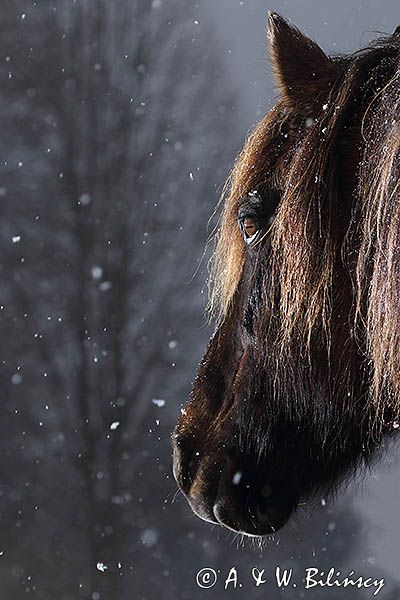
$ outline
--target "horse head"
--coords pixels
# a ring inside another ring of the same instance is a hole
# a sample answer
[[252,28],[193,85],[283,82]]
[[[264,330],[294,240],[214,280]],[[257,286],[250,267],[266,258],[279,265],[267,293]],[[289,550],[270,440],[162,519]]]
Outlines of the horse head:
[[269,15],[269,51],[279,92],[277,103],[250,134],[229,178],[213,257],[211,307],[216,317],[216,328],[197,373],[190,399],[173,433],[174,476],[195,513],[204,519],[250,535],[267,535],[281,528],[304,502],[332,492],[360,465],[370,460],[380,446],[383,435],[396,430],[399,416],[400,356],[400,207],[398,186],[400,127],[400,41],[397,33],[379,40],[364,50],[348,56],[330,57],[315,43],[276,14]]

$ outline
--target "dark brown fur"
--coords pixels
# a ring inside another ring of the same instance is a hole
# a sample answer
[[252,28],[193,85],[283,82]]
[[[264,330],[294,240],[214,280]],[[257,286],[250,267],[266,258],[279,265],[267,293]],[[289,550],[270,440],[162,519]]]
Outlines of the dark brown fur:
[[[270,54],[280,93],[279,101],[249,137],[229,179],[213,262],[211,308],[217,318],[217,329],[199,369],[188,406],[177,426],[174,438],[175,477],[195,511],[203,518],[252,535],[270,533],[283,525],[299,504],[317,493],[331,491],[364,460],[368,460],[379,445],[384,434],[395,430],[400,414],[400,238],[399,168],[400,120],[400,35],[394,34],[353,55],[333,59],[326,56],[318,46],[274,13],[269,22]],[[254,247],[246,247],[236,218],[244,196],[255,189],[262,196],[262,213],[274,218]]]

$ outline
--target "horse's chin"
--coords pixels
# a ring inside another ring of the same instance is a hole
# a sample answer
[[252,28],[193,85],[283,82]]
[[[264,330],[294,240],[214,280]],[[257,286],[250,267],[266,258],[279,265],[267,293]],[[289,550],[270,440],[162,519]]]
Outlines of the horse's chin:
[[234,520],[228,509],[228,512],[220,502],[214,508],[214,514],[219,524],[227,529],[236,533],[250,537],[261,537],[272,536],[282,529],[290,519],[292,512],[288,510],[284,512],[280,510],[279,511],[271,507],[257,507],[253,514],[243,515],[239,522]]

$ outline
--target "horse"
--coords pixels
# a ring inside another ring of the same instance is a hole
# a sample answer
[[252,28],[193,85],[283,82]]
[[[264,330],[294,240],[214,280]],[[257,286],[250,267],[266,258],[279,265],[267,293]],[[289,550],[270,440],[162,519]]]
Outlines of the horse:
[[394,438],[400,422],[400,28],[350,55],[328,56],[316,43],[276,13],[270,13],[268,25],[269,52],[279,94],[275,106],[251,131],[235,163],[225,188],[210,272],[210,310],[217,324],[197,373],[189,400],[172,434],[174,477],[194,512],[203,519],[249,536],[269,536],[288,524],[304,505],[336,493],[376,456],[386,440]]

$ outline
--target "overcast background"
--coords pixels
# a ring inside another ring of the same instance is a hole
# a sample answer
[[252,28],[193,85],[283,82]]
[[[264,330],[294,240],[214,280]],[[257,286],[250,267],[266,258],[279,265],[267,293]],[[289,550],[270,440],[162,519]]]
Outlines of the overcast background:
[[[29,597],[42,600],[121,600],[255,598],[363,599],[372,597],[371,590],[277,590],[272,584],[256,588],[251,583],[251,568],[292,567],[297,575],[312,565],[388,579],[380,598],[400,599],[399,553],[400,545],[398,450],[391,448],[382,462],[364,479],[359,478],[335,503],[323,503],[315,513],[304,510],[290,528],[263,549],[197,519],[177,492],[171,475],[170,434],[187,397],[196,367],[211,332],[204,322],[207,223],[236,154],[249,128],[272,106],[275,94],[266,48],[267,10],[275,9],[301,27],[329,52],[348,52],[366,44],[379,32],[392,32],[400,22],[398,2],[312,1],[273,2],[238,0],[64,0],[52,1],[4,0],[0,20],[0,213],[0,362],[0,600],[18,600]],[[213,567],[220,575],[214,589],[199,590],[195,574],[203,567]],[[232,565],[237,568],[243,588],[225,591],[223,583]]]

